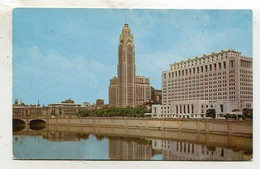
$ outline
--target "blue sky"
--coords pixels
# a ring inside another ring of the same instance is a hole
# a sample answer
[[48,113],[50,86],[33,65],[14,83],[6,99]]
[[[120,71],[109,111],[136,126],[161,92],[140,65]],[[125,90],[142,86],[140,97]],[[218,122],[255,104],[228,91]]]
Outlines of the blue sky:
[[13,100],[16,98],[28,104],[36,104],[39,98],[41,104],[56,103],[69,98],[73,99],[78,103],[85,101],[94,102],[98,98],[104,99],[108,103],[108,91],[109,79],[117,74],[117,58],[118,42],[122,27],[125,22],[125,16],[134,36],[136,59],[136,74],[150,77],[151,85],[157,88],[161,88],[161,72],[169,68],[169,64],[183,59],[229,48],[242,52],[242,55],[252,57],[252,14],[250,10],[151,10],[93,9],[36,9],[16,8],[13,13]]

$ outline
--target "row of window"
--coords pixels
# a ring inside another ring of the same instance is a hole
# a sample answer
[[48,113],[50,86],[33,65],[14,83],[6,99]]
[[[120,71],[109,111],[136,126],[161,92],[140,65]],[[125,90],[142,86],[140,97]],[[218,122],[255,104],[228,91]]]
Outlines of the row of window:
[[[222,62],[216,63],[211,64],[198,67],[191,68],[183,70],[181,70],[173,72],[169,72],[168,74],[168,78],[180,77],[181,76],[190,75],[198,73],[202,72],[200,73],[216,70],[218,70],[216,69],[220,70],[223,69],[221,68],[226,69],[227,65],[226,66],[226,61]],[[234,60],[231,60],[230,62],[230,66],[231,68],[234,67]],[[164,75],[164,79],[166,79],[166,72]]]
[[[214,53],[212,53],[213,55],[207,57],[201,58],[196,58],[196,59],[181,63],[177,63],[173,64],[171,68],[173,69],[180,68],[188,66],[193,66],[193,64],[197,65],[198,64],[204,63],[212,61],[217,61],[220,57],[220,59],[227,58],[227,53],[222,53],[217,55]],[[229,55],[234,56],[238,56],[241,54],[239,53],[235,52],[237,53],[232,53]],[[205,54],[204,56],[206,56]]]

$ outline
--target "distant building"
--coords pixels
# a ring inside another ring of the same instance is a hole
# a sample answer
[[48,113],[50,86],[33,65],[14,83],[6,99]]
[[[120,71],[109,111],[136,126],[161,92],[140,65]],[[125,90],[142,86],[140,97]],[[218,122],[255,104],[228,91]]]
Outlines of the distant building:
[[96,109],[99,109],[104,107],[104,100],[100,99],[97,99],[96,102]]
[[25,116],[23,117],[30,116],[38,116],[42,115],[42,112],[41,107],[39,103],[39,101],[37,105],[27,105],[22,102],[19,105],[18,100],[19,99],[15,99],[15,103],[13,105],[13,116],[17,117],[18,116]]
[[154,89],[152,86],[151,91],[151,102],[158,104],[162,104],[162,90]]
[[94,105],[89,102],[83,102],[82,107],[83,109],[92,110],[94,109]]
[[150,83],[150,79],[142,76],[136,76],[135,53],[134,39],[128,24],[124,24],[124,26],[122,30],[122,34],[120,36],[118,50],[118,58],[117,77],[110,79],[109,92],[109,107],[135,107],[144,103],[151,99],[151,88]]
[[59,115],[61,116],[66,115],[75,115],[75,113],[79,111],[81,107],[81,105],[79,104],[75,104],[73,100],[69,99],[64,101],[63,101],[60,103],[47,104],[49,105],[47,106],[42,107],[43,115]]
[[167,118],[195,118],[206,117],[206,111],[210,108],[215,108],[217,117],[220,117],[227,113],[233,114],[232,110],[237,109],[241,112],[243,108],[252,108],[253,98],[253,81],[252,58],[242,56],[240,52],[229,50],[222,50],[222,51],[205,55],[198,57],[192,58],[171,64],[169,70],[162,72],[162,106],[158,105],[153,106],[152,111],[152,117]]

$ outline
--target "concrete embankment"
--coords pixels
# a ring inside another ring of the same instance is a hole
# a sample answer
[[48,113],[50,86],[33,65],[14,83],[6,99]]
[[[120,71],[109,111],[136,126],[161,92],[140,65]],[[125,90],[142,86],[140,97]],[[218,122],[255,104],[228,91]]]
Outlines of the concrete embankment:
[[252,137],[253,133],[252,125],[252,121],[238,120],[227,120],[205,119],[161,119],[139,118],[141,119],[135,118],[63,118],[57,117],[59,118],[44,118],[48,125],[53,126],[57,125],[62,126],[78,126],[85,127],[92,126],[97,127],[118,128],[139,129],[143,130],[166,131],[179,131],[214,134],[227,135],[239,136],[248,137]]

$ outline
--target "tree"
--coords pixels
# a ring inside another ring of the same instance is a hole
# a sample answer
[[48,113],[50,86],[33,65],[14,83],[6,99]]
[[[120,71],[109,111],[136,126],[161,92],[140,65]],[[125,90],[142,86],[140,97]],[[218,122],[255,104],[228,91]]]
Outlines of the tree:
[[206,112],[206,117],[208,117],[215,118],[216,116],[216,110],[214,109],[208,109]]
[[228,119],[232,116],[228,113],[223,116],[227,119]]
[[77,112],[76,113],[77,116],[79,116],[83,117],[90,116],[90,111],[84,109],[82,110],[81,110]]
[[245,109],[242,109],[243,114],[246,118],[253,119],[253,109],[243,108]]
[[239,112],[239,109],[233,109],[232,112]]

